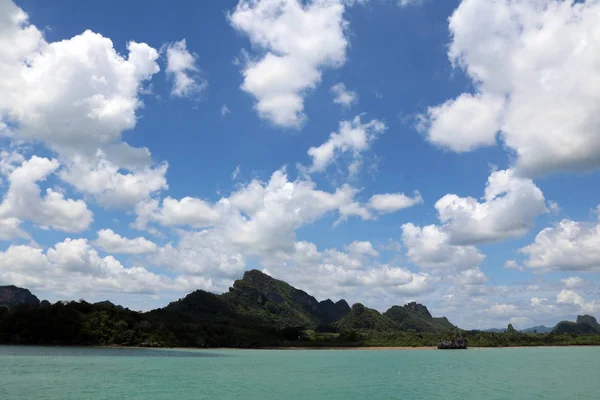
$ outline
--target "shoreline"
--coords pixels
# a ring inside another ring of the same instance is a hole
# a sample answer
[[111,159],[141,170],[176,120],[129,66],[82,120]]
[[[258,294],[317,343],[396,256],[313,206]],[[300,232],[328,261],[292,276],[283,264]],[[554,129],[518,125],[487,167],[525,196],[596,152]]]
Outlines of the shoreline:
[[[141,349],[172,350],[181,351],[188,350],[211,351],[263,350],[267,350],[278,351],[278,350],[291,351],[295,350],[302,351],[306,350],[315,351],[425,351],[438,350],[436,346],[341,346],[321,347],[299,346],[268,347],[246,348],[224,347],[207,348],[195,347],[151,347],[129,346],[80,346],[82,347],[116,349]],[[469,347],[466,350],[497,349],[515,349],[550,348],[571,348],[575,347],[588,348],[598,348],[600,345],[554,345],[552,346],[514,346],[492,347],[481,347],[477,346]],[[51,347],[72,347],[70,346],[48,346]]]
[[[275,351],[279,350],[290,351],[294,350],[303,351],[307,350],[314,351],[416,351],[438,350],[436,346],[329,346],[293,346],[271,347],[240,348],[232,347],[214,347],[210,348],[202,347],[154,347],[132,346],[108,345],[100,345],[96,346],[90,345],[48,345],[26,344],[0,344],[0,346],[15,347],[37,347],[60,348],[120,349],[155,350],[168,350],[183,351],[187,350],[204,351],[226,351],[249,350],[270,350]],[[520,348],[524,349],[539,348],[571,348],[575,347],[588,348],[598,348],[600,345],[553,345],[549,346],[509,346],[487,347],[475,346],[469,347],[465,350],[498,349],[511,349]]]

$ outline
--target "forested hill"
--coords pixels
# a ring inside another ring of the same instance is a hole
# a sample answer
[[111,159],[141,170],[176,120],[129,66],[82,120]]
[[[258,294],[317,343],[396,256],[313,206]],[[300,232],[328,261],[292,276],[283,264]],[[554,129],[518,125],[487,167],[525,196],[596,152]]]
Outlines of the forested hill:
[[[23,344],[209,347],[345,346],[372,345],[407,346],[436,345],[440,337],[450,330],[458,330],[446,317],[434,318],[425,306],[414,302],[401,306],[394,306],[382,313],[358,303],[351,306],[344,300],[335,301],[330,300],[318,301],[307,293],[257,270],[245,272],[242,279],[236,280],[228,292],[219,295],[198,290],[162,308],[143,313],[133,311],[106,301],[93,304],[83,301],[59,302],[52,304],[46,301],[41,301],[27,290],[13,286],[0,286],[0,343]],[[513,329],[506,333],[465,332],[471,344],[485,346],[572,344],[600,344],[598,324],[592,316],[580,316],[575,323],[560,322],[551,334],[543,335],[518,333]]]
[[199,290],[162,308],[142,314],[107,302],[92,304],[83,301],[75,302],[42,303],[27,290],[12,286],[0,287],[0,294],[3,294],[0,310],[0,342],[36,344],[102,344],[160,346],[231,346],[238,347],[278,345],[290,341],[356,337],[372,332],[412,332],[435,333],[455,327],[444,318],[433,318],[425,306],[415,303],[393,307],[383,314],[358,304],[351,308],[345,300],[334,301],[330,300],[318,301],[307,293],[257,270],[246,271],[242,279],[236,280],[228,292],[219,295]]

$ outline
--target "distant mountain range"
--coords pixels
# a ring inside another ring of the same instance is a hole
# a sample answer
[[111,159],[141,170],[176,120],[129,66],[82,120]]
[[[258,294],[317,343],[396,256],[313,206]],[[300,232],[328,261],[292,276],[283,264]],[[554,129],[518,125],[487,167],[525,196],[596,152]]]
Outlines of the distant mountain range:
[[[548,327],[541,325],[542,326],[537,326],[520,330],[521,333],[538,333],[542,334],[549,333],[555,328],[551,327]],[[491,328],[493,329],[489,329],[482,331],[484,332],[497,333],[503,333],[507,331],[507,328]]]
[[[210,347],[262,347],[288,345],[292,343],[308,343],[312,346],[369,344],[376,345],[435,345],[442,333],[459,330],[445,317],[433,317],[425,305],[414,302],[402,306],[396,305],[382,313],[358,303],[351,306],[343,299],[336,302],[330,300],[318,301],[307,293],[257,270],[246,271],[242,279],[236,280],[228,292],[219,295],[200,290],[195,291],[165,307],[142,313],[136,312],[107,301],[91,304],[84,301],[51,303],[40,300],[27,289],[10,286],[0,286],[0,343],[41,344]],[[472,331],[466,332],[474,342],[484,346],[529,345],[550,345],[555,339],[537,339],[532,335],[522,335],[509,326],[509,332],[495,334]],[[592,316],[579,316],[576,322],[562,321],[553,329],[542,326],[531,328],[526,331],[585,334],[600,334],[600,326]],[[591,342],[564,337],[557,344],[585,344]]]

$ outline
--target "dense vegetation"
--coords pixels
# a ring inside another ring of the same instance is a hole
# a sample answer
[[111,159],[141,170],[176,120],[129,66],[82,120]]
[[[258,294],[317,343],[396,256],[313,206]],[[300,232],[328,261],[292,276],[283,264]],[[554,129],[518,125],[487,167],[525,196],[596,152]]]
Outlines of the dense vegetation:
[[12,286],[0,287],[0,343],[68,345],[100,345],[170,347],[269,347],[292,346],[328,347],[345,346],[436,346],[440,340],[450,334],[464,337],[472,347],[572,345],[600,345],[600,326],[592,316],[581,316],[574,322],[560,322],[549,334],[521,333],[509,326],[505,332],[460,331],[445,318],[434,318],[425,306],[415,303],[392,307],[383,314],[358,303],[350,307],[344,299],[336,302],[329,300],[319,302],[307,293],[253,269],[245,273],[243,279],[237,280],[227,293],[217,295],[202,291],[196,291],[163,308],[144,313],[140,313],[106,302],[91,304],[86,301],[49,303],[45,300],[41,302],[27,290]]

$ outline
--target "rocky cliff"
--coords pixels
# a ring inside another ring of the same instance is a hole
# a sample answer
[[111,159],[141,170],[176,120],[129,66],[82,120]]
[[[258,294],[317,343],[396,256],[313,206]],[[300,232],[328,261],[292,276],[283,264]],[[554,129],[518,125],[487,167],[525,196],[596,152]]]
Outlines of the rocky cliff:
[[7,286],[0,286],[0,305],[8,306],[10,307],[25,304],[35,305],[36,306],[40,304],[40,300],[27,289],[21,288],[11,285]]

